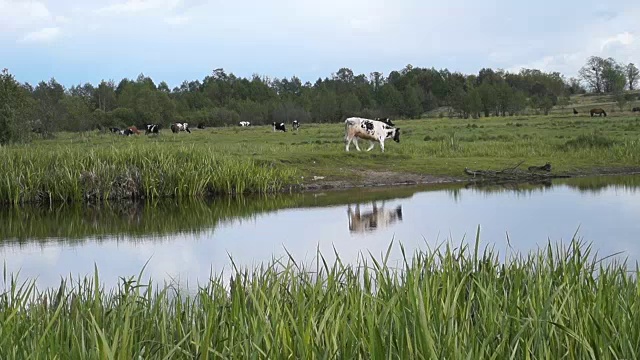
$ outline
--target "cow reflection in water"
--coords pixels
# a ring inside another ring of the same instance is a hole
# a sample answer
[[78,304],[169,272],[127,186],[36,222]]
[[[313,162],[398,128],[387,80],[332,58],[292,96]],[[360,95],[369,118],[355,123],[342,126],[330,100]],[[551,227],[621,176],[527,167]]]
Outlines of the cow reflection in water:
[[372,211],[361,212],[359,203],[355,205],[355,212],[349,204],[348,206],[349,230],[352,232],[362,233],[383,228],[396,222],[397,221],[402,221],[402,207],[399,205],[391,210],[384,209],[384,201],[381,207],[378,207],[374,201]]

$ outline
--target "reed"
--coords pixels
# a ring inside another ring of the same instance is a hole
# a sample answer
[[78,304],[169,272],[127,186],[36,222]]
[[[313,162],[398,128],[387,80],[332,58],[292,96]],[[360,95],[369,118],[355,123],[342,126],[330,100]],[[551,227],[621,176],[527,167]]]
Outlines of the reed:
[[15,204],[30,202],[70,202],[144,198],[149,199],[173,197],[178,198],[196,198],[218,194],[263,193],[282,191],[288,185],[295,184],[295,171],[284,167],[276,168],[259,163],[250,158],[238,158],[217,154],[212,149],[201,146],[180,145],[173,147],[152,143],[135,143],[89,149],[75,146],[54,147],[54,150],[39,146],[26,149],[18,147],[1,150],[0,173],[7,174],[0,182],[0,201]]
[[255,269],[234,269],[231,283],[226,282],[221,275],[214,275],[194,292],[174,287],[141,282],[142,275],[123,279],[117,288],[108,290],[101,287],[97,268],[93,278],[63,280],[59,288],[40,291],[32,280],[20,283],[14,274],[4,274],[5,291],[0,297],[0,356],[4,359],[127,359],[302,358],[306,359],[389,358],[397,359],[414,358],[446,359],[479,358],[520,359],[526,358],[613,359],[638,359],[640,332],[636,317],[640,308],[638,268],[629,273],[626,262],[613,259],[597,259],[589,246],[577,240],[565,245],[548,245],[525,255],[510,254],[503,259],[491,248],[481,251],[477,237],[475,247],[444,246],[407,255],[400,245],[402,257],[396,267],[390,256],[392,247],[380,257],[364,256],[354,265],[343,264],[339,259],[331,263],[319,253],[314,264],[299,264],[291,258],[276,259]]

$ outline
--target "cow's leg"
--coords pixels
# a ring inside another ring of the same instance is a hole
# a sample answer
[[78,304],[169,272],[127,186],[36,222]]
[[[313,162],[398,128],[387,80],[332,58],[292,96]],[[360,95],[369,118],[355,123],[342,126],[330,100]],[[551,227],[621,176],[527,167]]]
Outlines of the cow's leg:
[[384,152],[384,142],[382,139],[380,142],[381,152]]
[[370,145],[367,149],[366,151],[370,151],[374,148],[375,144],[373,141],[370,141]]
[[357,150],[357,151],[361,151],[361,149],[359,147],[358,143],[358,139],[359,138],[355,137],[353,138],[353,142]]
[[345,137],[346,147],[345,149],[348,153],[352,139],[351,137],[347,136]]

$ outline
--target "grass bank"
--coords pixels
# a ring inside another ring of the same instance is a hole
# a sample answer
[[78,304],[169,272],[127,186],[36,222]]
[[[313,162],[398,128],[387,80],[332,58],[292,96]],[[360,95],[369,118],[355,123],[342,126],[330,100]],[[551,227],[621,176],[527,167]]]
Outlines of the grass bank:
[[638,358],[640,334],[636,319],[640,306],[638,270],[628,273],[626,264],[609,259],[605,262],[597,260],[588,246],[575,241],[565,247],[549,246],[525,255],[512,255],[503,263],[493,251],[464,247],[458,250],[447,247],[407,255],[397,266],[386,256],[382,261],[363,257],[357,265],[327,264],[321,257],[315,265],[305,266],[291,260],[275,261],[255,270],[237,269],[231,284],[216,275],[194,293],[185,293],[173,287],[157,288],[151,283],[142,285],[136,278],[123,279],[118,289],[107,291],[100,287],[98,272],[91,278],[62,282],[59,288],[41,292],[30,282],[20,283],[13,277],[5,275],[6,292],[0,296],[0,354],[3,359],[113,359],[302,358],[306,359],[363,358],[430,358],[434,359],[491,358],[567,358],[586,359],[610,358],[627,359]]
[[192,134],[175,134],[163,129],[159,136],[138,136],[126,137],[110,134],[89,133],[79,134],[61,133],[53,140],[38,140],[29,145],[0,147],[0,173],[9,175],[0,184],[0,201],[15,203],[52,200],[73,201],[126,198],[197,197],[220,193],[276,192],[293,186],[312,187],[345,187],[359,185],[432,182],[464,179],[463,169],[502,169],[523,161],[522,168],[551,162],[555,173],[566,175],[639,171],[640,167],[640,116],[618,112],[605,118],[556,114],[548,116],[518,116],[498,118],[397,120],[395,124],[402,129],[401,144],[390,142],[384,154],[377,148],[370,152],[344,151],[343,124],[303,124],[298,132],[274,133],[270,127],[194,129]]

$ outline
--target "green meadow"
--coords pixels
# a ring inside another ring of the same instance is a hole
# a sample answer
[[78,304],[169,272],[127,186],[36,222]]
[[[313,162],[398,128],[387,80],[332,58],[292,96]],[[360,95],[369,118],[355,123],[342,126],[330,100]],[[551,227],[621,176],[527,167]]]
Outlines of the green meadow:
[[[556,174],[591,174],[632,171],[640,168],[640,116],[618,112],[605,117],[576,116],[558,113],[547,116],[520,116],[471,119],[443,118],[394,121],[401,130],[401,143],[388,140],[383,154],[378,145],[370,152],[344,151],[344,124],[303,124],[299,131],[275,132],[268,126],[194,129],[192,133],[173,134],[166,128],[157,135],[122,136],[94,131],[83,133],[57,133],[54,139],[38,139],[28,144],[0,147],[0,173],[8,175],[0,183],[0,201],[7,203],[110,200],[132,198],[196,198],[222,194],[265,193],[293,190],[309,185],[333,182],[339,186],[350,186],[365,183],[384,184],[430,176],[448,178],[464,178],[463,169],[501,169],[524,161],[522,167],[550,162]],[[361,141],[363,150],[368,145]]]

